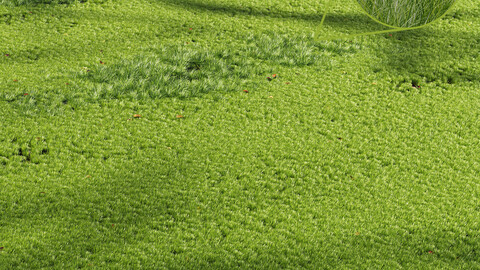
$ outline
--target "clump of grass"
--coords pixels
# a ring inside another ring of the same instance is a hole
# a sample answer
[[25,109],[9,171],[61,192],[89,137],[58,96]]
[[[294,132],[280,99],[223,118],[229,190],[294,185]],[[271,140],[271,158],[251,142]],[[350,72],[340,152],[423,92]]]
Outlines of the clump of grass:
[[41,161],[43,157],[49,153],[49,149],[48,142],[42,137],[37,136],[25,138],[23,137],[17,138],[18,137],[10,138],[3,138],[0,142],[0,163],[7,160],[25,162],[31,162],[37,164]]
[[290,67],[320,65],[328,69],[330,68],[329,56],[356,52],[358,46],[353,44],[345,44],[345,42],[329,41],[319,42],[309,36],[291,36],[276,34],[263,34],[246,36],[244,44],[238,44],[236,51],[224,46],[221,50],[204,49],[199,47],[165,47],[149,55],[141,55],[109,65],[99,65],[79,77],[94,84],[90,88],[94,99],[120,99],[124,98],[138,100],[171,97],[187,98],[214,91],[233,91],[250,86],[255,76],[262,74],[272,74],[268,67],[280,65]]
[[170,97],[177,97],[186,98],[213,91],[229,91],[238,90],[240,86],[244,84],[246,80],[257,73],[256,64],[246,59],[242,59],[227,51],[211,51],[204,49],[179,47],[175,48],[166,48],[153,55],[143,55],[121,61],[113,65],[100,66],[93,70],[86,73],[85,78],[94,83],[94,98],[125,98],[138,99]]
[[290,67],[300,67],[318,65],[329,66],[329,58],[333,56],[354,53],[361,49],[361,45],[348,43],[348,42],[339,40],[327,41],[323,40],[318,42],[313,36],[301,35],[284,35],[276,33],[262,33],[264,34],[251,35],[246,38],[246,44],[242,50],[244,50],[246,57],[254,58],[265,61],[272,64]]
[[447,12],[450,7],[454,4],[455,0],[358,0],[358,2],[364,9],[370,15],[382,22],[391,26],[400,27],[410,27],[421,26],[431,22],[437,19]]
[[277,64],[288,66],[306,66],[314,64],[318,59],[318,54],[315,53],[314,41],[312,37],[304,36],[288,36],[276,34],[264,34],[260,35],[252,35],[247,38],[247,46],[246,50],[248,55],[251,57],[274,62]]

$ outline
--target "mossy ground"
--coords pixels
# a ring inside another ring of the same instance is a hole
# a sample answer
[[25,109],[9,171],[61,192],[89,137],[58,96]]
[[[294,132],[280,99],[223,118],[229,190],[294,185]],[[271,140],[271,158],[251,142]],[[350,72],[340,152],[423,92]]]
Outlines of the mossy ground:
[[321,39],[326,35],[356,34],[381,29],[352,1],[341,1],[332,5],[320,30],[319,25],[328,3],[313,1],[264,1],[124,0],[0,6],[0,192],[0,269],[77,268],[194,269],[401,268],[480,268],[479,138],[480,8],[475,1],[459,1],[453,11],[436,23],[416,30],[333,40]]

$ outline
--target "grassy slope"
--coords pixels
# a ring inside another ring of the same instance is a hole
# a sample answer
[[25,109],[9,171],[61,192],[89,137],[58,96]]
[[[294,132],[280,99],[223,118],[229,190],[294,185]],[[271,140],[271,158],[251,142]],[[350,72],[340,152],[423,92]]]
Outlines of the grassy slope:
[[[328,42],[319,40],[322,4],[290,1],[161,1],[124,1],[76,4],[71,6],[0,7],[2,34],[0,64],[0,247],[0,268],[14,269],[91,267],[198,268],[280,268],[359,267],[478,268],[479,232],[478,134],[479,75],[479,6],[471,1],[460,1],[452,14],[432,26],[414,31],[355,38],[349,41]],[[192,98],[128,99],[94,95],[95,85],[83,76],[85,66],[96,73],[101,60],[107,67],[141,54],[153,54],[165,45],[176,45],[202,51],[230,50],[262,64],[235,92],[216,91]],[[379,29],[351,2],[336,3],[324,24],[326,33],[356,33]],[[302,39],[306,40],[303,49],[313,51],[315,62],[306,65],[288,64],[296,58],[288,52]],[[274,49],[261,41],[266,37],[286,46]],[[280,74],[278,79],[266,81],[272,73]],[[316,30],[316,38],[301,38]]]

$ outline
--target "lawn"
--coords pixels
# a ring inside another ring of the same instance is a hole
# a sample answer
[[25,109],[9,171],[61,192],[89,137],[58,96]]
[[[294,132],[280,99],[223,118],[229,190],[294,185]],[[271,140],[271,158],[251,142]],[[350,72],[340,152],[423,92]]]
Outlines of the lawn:
[[410,30],[391,29],[372,20],[356,1],[226,0],[114,0],[68,1],[0,0],[0,269],[376,269],[380,268],[447,269],[480,269],[480,60],[480,6],[478,1],[458,0],[446,15],[424,27]]

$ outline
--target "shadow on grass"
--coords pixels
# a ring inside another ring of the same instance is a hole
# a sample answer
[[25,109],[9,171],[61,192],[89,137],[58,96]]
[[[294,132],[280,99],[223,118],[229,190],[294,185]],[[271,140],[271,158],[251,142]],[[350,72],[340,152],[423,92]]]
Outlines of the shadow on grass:
[[[382,70],[389,73],[403,75],[406,81],[413,86],[423,83],[432,83],[451,84],[463,82],[479,81],[480,75],[479,67],[470,61],[462,61],[462,59],[477,55],[480,47],[479,36],[472,35],[471,31],[453,31],[428,26],[423,28],[393,33],[392,37],[393,41],[380,48],[378,53],[385,55],[384,60],[377,64],[374,70]],[[287,11],[280,8],[273,10],[267,7],[263,8],[251,6],[241,6],[230,4],[201,2],[196,0],[156,0],[181,8],[203,12],[223,13],[230,16],[261,16],[277,19],[297,20],[318,22],[319,26],[323,16],[323,11],[316,14]],[[328,13],[323,25],[341,31],[345,29],[366,32],[374,32],[385,28],[362,13],[350,13],[346,14]],[[444,17],[444,19],[459,19],[464,12],[460,10],[454,10],[451,14]],[[456,42],[455,39],[460,39],[464,42]]]
[[[279,9],[273,10],[266,8],[261,9],[251,6],[242,6],[228,5],[217,3],[209,3],[192,0],[156,0],[158,1],[181,8],[206,12],[223,13],[232,16],[260,16],[278,19],[298,20],[318,22],[319,26],[325,11],[321,11],[315,14],[307,13],[293,12]],[[367,16],[361,13],[355,14],[343,14],[327,13],[325,20],[324,25],[336,28],[344,28],[357,30],[370,31],[373,29],[383,29],[384,27],[372,20]]]
[[391,38],[392,42],[382,47],[377,53],[383,55],[383,60],[377,66],[373,68],[375,72],[383,71],[392,74],[399,75],[400,78],[396,85],[397,89],[401,84],[417,87],[427,83],[432,83],[438,86],[453,85],[459,83],[480,82],[480,64],[472,59],[480,56],[480,36],[470,31],[451,31],[445,30],[437,31],[431,27],[427,27],[409,31],[393,33]]

